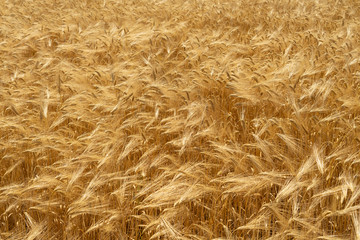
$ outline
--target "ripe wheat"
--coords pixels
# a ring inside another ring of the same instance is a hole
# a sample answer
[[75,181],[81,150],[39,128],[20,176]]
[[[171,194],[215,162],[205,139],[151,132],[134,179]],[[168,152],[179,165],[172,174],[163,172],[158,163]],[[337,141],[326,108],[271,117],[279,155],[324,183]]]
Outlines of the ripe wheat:
[[0,239],[301,239],[360,239],[360,2],[355,0],[258,0],[252,1],[236,0],[141,0],[133,1],[111,0],[62,1],[4,0],[0,7]]

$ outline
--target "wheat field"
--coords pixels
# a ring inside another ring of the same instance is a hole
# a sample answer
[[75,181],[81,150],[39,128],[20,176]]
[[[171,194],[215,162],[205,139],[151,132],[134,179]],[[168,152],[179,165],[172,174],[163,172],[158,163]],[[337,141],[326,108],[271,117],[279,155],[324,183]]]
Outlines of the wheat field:
[[207,239],[319,239],[323,240],[360,239],[360,0],[135,0],[0,0],[0,239]]

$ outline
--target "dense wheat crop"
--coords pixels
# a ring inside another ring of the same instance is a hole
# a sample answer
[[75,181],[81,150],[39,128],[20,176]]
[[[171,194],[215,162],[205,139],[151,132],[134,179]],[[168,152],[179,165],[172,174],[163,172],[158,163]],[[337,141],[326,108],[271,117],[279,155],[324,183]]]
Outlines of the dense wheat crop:
[[360,239],[360,2],[355,0],[248,0],[162,0],[139,0],[133,1],[101,0],[1,0],[0,9],[0,239],[276,239]]

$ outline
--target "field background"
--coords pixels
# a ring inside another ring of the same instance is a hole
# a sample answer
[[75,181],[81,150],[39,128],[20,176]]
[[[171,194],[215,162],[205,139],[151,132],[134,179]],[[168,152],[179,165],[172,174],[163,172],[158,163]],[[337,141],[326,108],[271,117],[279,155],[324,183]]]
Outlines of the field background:
[[256,0],[252,1],[214,0],[138,0],[134,1],[94,0],[81,1],[63,0],[0,0],[0,239],[321,239],[360,239],[360,5],[357,0]]

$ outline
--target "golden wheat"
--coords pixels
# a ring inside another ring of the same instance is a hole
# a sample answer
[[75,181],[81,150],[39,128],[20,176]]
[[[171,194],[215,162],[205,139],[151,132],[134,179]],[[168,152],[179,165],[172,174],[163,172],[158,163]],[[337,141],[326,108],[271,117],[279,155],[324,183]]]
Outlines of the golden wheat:
[[253,1],[183,0],[118,1],[112,0],[61,1],[6,0],[0,6],[0,239],[293,239],[360,239],[360,2],[353,0],[257,0]]

